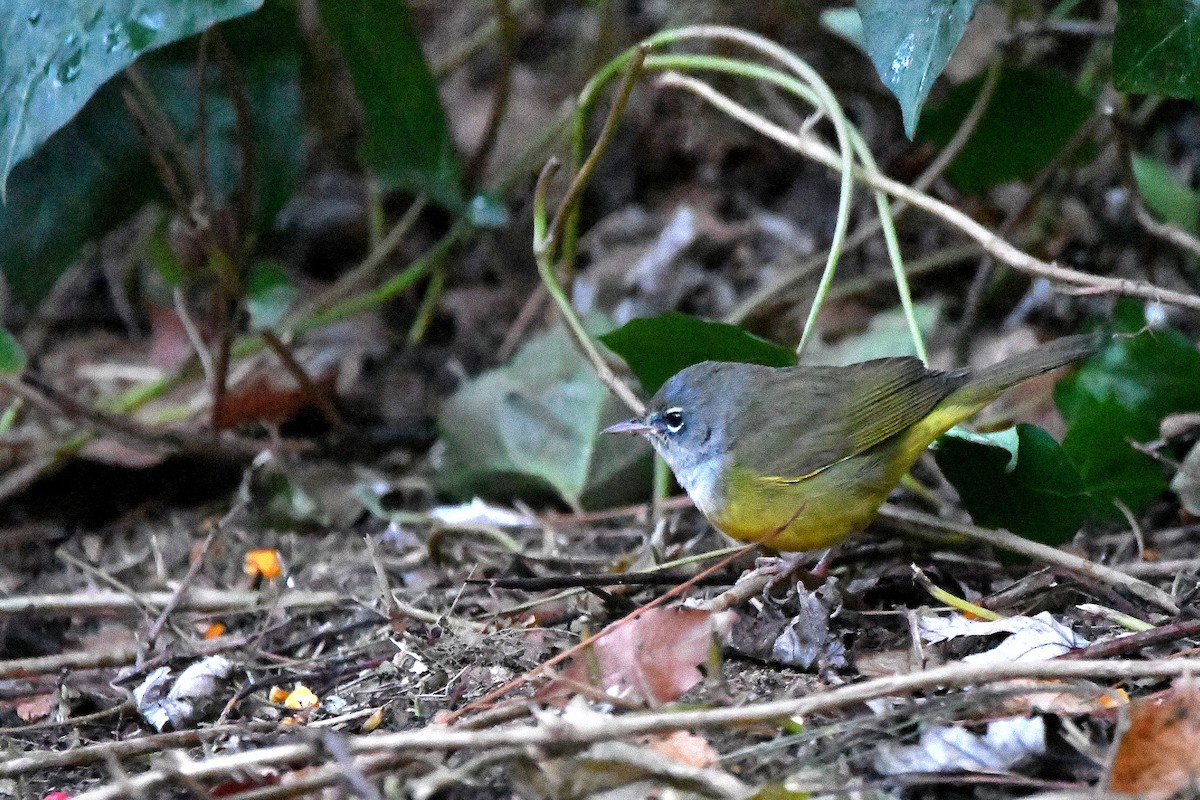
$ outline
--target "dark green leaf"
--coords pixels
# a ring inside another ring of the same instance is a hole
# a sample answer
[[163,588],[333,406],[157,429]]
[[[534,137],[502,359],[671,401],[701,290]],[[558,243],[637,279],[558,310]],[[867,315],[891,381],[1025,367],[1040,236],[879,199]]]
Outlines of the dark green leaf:
[[[55,134],[32,158],[25,161],[13,172],[7,206],[0,207],[0,265],[18,302],[35,305],[74,258],[83,244],[105,234],[147,202],[164,195],[144,147],[119,97],[120,78],[104,86],[73,121]],[[250,100],[259,187],[257,224],[269,222],[294,190],[303,163],[304,151],[295,144],[302,136],[297,38],[287,6],[274,5],[259,13],[227,24],[223,29],[237,61]],[[177,45],[142,59],[143,74],[185,142],[193,145],[196,133],[195,48],[191,45]],[[208,149],[213,186],[224,197],[236,186],[241,170],[232,103],[215,70],[210,75]]]
[[1008,449],[946,436],[938,440],[935,455],[938,466],[958,491],[966,508],[976,523],[988,528],[1003,528],[1036,541],[1056,546],[1070,540],[1092,509],[1093,502],[1081,477],[1063,450],[1051,436],[1034,425],[1018,425],[1018,459],[1015,468],[1008,469],[1011,457]]
[[184,0],[168,3],[145,0],[76,0],[72,2],[47,2],[43,0],[9,0],[0,21],[0,192],[6,187],[12,169],[38,149],[51,135],[69,121],[102,84],[145,52],[191,36],[220,21],[247,14],[257,9],[263,0]]
[[654,318],[636,319],[599,339],[624,360],[647,392],[653,393],[669,378],[683,368],[706,360],[723,361],[736,361],[780,367],[795,365],[795,353],[731,325],[703,320],[682,313],[671,312]]
[[18,375],[23,372],[27,361],[25,353],[20,344],[12,334],[0,326],[0,374],[11,375]]
[[1117,20],[1113,48],[1113,68],[1115,87],[1121,91],[1192,98],[1200,97],[1200,20],[1200,8],[1194,0],[1117,0]]
[[974,13],[978,0],[858,0],[857,4],[868,53],[882,81],[896,97],[901,107],[906,133],[911,139],[915,132],[922,107],[936,79],[941,73],[961,38],[968,22]]
[[1083,407],[1071,425],[1062,447],[1076,468],[1093,499],[1096,515],[1117,519],[1123,518],[1121,512],[1112,500],[1120,500],[1135,514],[1141,513],[1149,503],[1167,488],[1167,480],[1160,466],[1154,460],[1131,447],[1130,441],[1149,441],[1157,436],[1157,423],[1152,419],[1141,417],[1123,406],[1114,398],[1110,396],[1103,400],[1092,400]]
[[1131,335],[1117,335],[1102,352],[1083,363],[1079,369],[1058,384],[1055,396],[1058,407],[1066,420],[1073,423],[1094,401],[1102,401],[1111,396],[1137,417],[1157,425],[1167,414],[1200,410],[1200,353],[1187,337],[1175,330],[1169,329],[1139,332],[1145,323],[1137,302],[1126,300],[1119,303],[1116,317],[1118,330]]
[[339,47],[365,112],[366,135],[360,151],[362,159],[386,189],[403,189],[426,193],[440,204],[454,211],[462,211],[463,203],[459,162],[439,100],[436,82],[425,61],[404,0],[366,0],[350,3],[339,0],[320,0],[321,17]]
[[[980,193],[997,184],[1032,176],[1052,161],[1092,112],[1092,101],[1059,74],[1047,70],[1008,68],[1001,73],[989,104],[974,133],[947,172],[948,177],[964,192]],[[947,144],[954,135],[983,87],[985,77],[981,76],[955,88],[941,104],[929,108],[921,119],[921,133],[940,146]]]
[[247,310],[249,314],[251,327],[256,330],[269,330],[278,325],[290,308],[298,293],[298,289],[278,262],[271,260],[260,260],[253,265],[247,280],[246,296]]
[[1132,166],[1138,190],[1151,210],[1162,219],[1195,234],[1200,220],[1200,193],[1184,185],[1173,171],[1160,160],[1140,154],[1133,154]]

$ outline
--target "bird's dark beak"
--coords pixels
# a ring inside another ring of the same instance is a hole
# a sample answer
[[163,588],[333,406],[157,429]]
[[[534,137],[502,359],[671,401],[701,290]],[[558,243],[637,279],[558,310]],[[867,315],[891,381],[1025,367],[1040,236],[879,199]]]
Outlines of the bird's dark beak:
[[647,434],[652,430],[651,426],[642,420],[636,418],[627,421],[615,424],[604,429],[602,432],[608,434],[624,433],[641,434]]

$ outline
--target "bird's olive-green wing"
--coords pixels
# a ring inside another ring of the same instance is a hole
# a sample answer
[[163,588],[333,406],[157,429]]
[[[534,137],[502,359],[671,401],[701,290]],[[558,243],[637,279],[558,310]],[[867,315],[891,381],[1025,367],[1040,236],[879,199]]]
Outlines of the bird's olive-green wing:
[[749,413],[737,416],[750,425],[737,425],[737,464],[758,474],[786,480],[800,480],[846,458],[868,449],[922,420],[940,401],[968,380],[965,374],[929,371],[915,358],[887,358],[841,367],[799,367],[775,370],[761,388],[746,401]]

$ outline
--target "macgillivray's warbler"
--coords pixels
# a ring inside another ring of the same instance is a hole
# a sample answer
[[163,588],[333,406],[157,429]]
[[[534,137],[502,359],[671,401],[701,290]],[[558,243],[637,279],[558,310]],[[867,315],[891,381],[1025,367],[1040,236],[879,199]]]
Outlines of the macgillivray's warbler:
[[845,366],[799,366],[776,368],[742,363],[705,361],[685,368],[669,379],[649,402],[646,416],[611,426],[605,432],[643,434],[671,468],[679,482],[713,525],[738,541],[760,541],[777,551],[803,551],[829,546],[867,525],[892,490],[932,440],[976,413],[1006,389],[1029,378],[1089,356],[1098,350],[1102,340],[1090,334],[1064,337],[979,370],[935,371],[911,357],[883,358]]

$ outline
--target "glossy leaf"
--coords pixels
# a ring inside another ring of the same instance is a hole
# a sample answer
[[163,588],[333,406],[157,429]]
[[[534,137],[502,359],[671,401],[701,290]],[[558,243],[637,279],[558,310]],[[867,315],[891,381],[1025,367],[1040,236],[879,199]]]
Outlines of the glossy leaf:
[[857,4],[868,53],[882,81],[899,101],[907,134],[910,138],[914,136],[922,107],[936,79],[942,72],[962,37],[968,22],[973,15],[978,0],[858,0]]
[[38,149],[54,132],[68,122],[106,81],[148,51],[197,34],[212,24],[250,13],[261,5],[262,0],[182,0],[166,3],[143,0],[76,0],[70,3],[39,0],[9,0],[0,19],[0,191],[5,188],[12,169]]
[[11,333],[0,326],[0,374],[9,375],[19,375],[24,369],[27,362],[27,357],[21,345]]
[[1113,48],[1113,69],[1116,88],[1122,91],[1192,98],[1200,98],[1200,26],[1200,8],[1194,0],[1118,0],[1116,25]]
[[[1058,73],[1036,68],[1008,68],[1001,73],[989,104],[971,138],[947,171],[947,176],[963,191],[977,194],[1003,182],[1031,177],[1053,160],[1091,113],[1092,101]],[[954,136],[982,89],[985,77],[981,76],[955,88],[941,104],[929,108],[921,119],[921,133],[936,144],[943,147]]]
[[796,359],[793,352],[731,325],[707,321],[677,312],[671,312],[657,317],[633,320],[616,330],[600,337],[601,341],[624,360],[647,392],[653,393],[674,374],[685,367],[707,360],[744,362],[778,367],[795,365]]
[[360,153],[363,161],[386,189],[405,189],[429,194],[435,201],[452,210],[461,211],[464,204],[458,156],[451,139],[438,96],[436,82],[426,63],[405,0],[367,0],[351,3],[334,0],[320,0],[321,18],[337,43],[365,112],[366,130]]
[[1009,469],[1011,455],[1008,449],[946,436],[938,440],[935,455],[939,468],[956,489],[975,522],[983,527],[1002,528],[1046,544],[1059,545],[1069,540],[1092,511],[1093,501],[1082,478],[1062,448],[1049,434],[1033,425],[1017,425],[1019,457],[1015,466]]
[[1141,331],[1146,322],[1137,303],[1127,300],[1118,304],[1116,319],[1119,332],[1102,352],[1083,363],[1080,368],[1059,383],[1055,395],[1056,403],[1067,422],[1072,422],[1086,410],[1092,401],[1102,401],[1111,396],[1137,417],[1151,421],[1155,425],[1168,414],[1200,410],[1200,353],[1187,337],[1173,329]]

